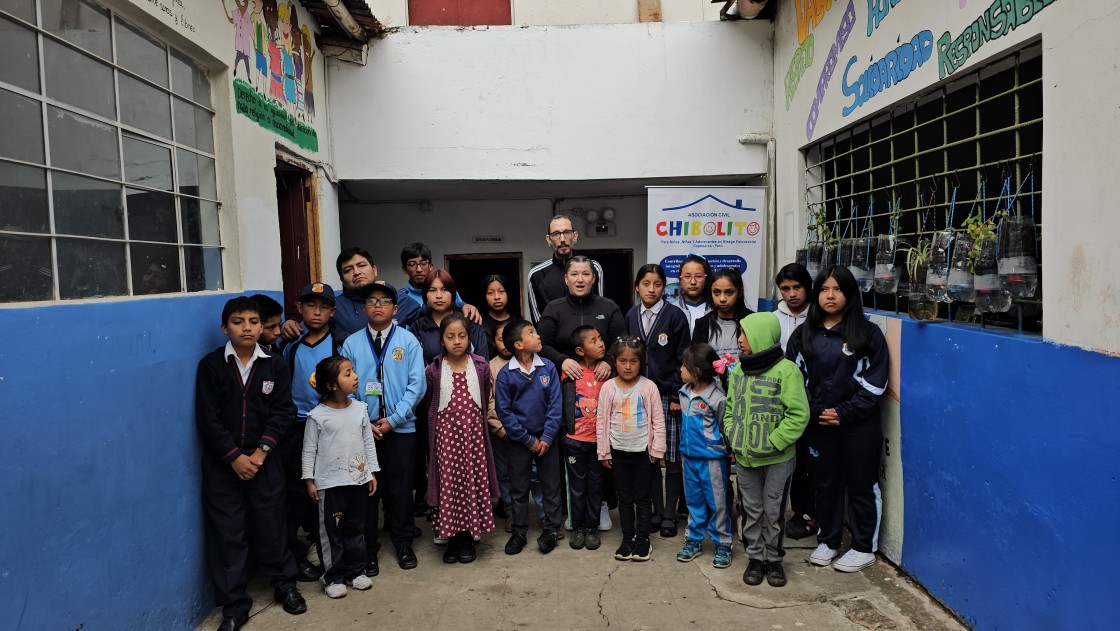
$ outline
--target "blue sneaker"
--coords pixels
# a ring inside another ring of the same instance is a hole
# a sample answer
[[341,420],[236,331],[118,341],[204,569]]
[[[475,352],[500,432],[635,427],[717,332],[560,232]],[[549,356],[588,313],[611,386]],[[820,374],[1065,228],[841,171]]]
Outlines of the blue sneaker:
[[717,546],[713,560],[713,567],[722,569],[730,567],[732,560],[732,551],[730,546]]
[[676,559],[681,562],[688,562],[698,557],[702,554],[702,542],[698,541],[687,540],[683,547],[677,554]]

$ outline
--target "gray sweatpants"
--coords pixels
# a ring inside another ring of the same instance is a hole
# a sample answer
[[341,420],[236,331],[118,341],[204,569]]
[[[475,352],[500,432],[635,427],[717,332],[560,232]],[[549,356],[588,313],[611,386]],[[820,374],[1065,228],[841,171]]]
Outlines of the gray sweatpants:
[[745,468],[736,463],[735,467],[741,506],[745,520],[743,534],[749,559],[770,562],[780,561],[784,555],[783,543],[784,535],[784,514],[796,458],[786,462],[754,468]]

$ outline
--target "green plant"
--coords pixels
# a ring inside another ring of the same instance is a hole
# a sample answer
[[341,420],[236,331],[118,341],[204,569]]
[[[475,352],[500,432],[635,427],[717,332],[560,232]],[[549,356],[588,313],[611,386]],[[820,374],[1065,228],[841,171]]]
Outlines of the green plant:
[[822,206],[812,213],[812,222],[808,227],[809,231],[815,235],[814,243],[818,244],[836,246],[839,242],[838,236],[834,235],[828,225],[825,207]]
[[917,245],[911,245],[905,244],[901,246],[906,252],[906,264],[908,273],[911,278],[916,278],[918,267],[928,266],[932,248],[931,242],[927,239],[919,239]]
[[968,253],[968,270],[974,273],[976,264],[981,254],[984,246],[995,241],[997,234],[997,221],[1008,215],[1004,209],[997,209],[993,216],[987,219],[982,218],[979,206],[963,221],[963,226],[967,233],[972,239],[972,246]]

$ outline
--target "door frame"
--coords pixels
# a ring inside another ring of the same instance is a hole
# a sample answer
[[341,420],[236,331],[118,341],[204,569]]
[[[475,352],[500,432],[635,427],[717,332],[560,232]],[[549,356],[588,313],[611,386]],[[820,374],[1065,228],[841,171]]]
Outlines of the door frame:
[[[509,260],[515,258],[517,262],[519,283],[518,284],[520,289],[517,303],[519,312],[524,312],[524,301],[526,289],[524,279],[524,254],[521,252],[512,252],[480,253],[452,254],[445,254],[443,268],[450,269],[450,261],[481,260],[496,259]],[[479,307],[480,311],[486,307]]]

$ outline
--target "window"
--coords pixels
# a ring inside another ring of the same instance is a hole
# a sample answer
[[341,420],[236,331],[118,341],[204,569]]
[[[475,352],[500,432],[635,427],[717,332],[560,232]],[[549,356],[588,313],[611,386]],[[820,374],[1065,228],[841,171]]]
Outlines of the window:
[[[965,222],[974,210],[998,226],[997,209],[1007,211],[1010,198],[1012,214],[1033,220],[1035,228],[1023,231],[1033,258],[1031,279],[1041,276],[1042,148],[1042,45],[1035,44],[818,142],[806,151],[806,197],[810,219],[806,245],[823,241],[811,225],[819,221],[827,227],[825,240],[841,241],[833,260],[845,265],[843,239],[892,234],[892,213],[897,246],[893,257],[901,278],[896,291],[878,291],[891,286],[877,286],[864,292],[864,307],[907,312],[912,294],[906,262],[908,248],[952,228],[949,256],[967,233]],[[1017,289],[1004,296],[1007,303],[995,309],[980,293],[940,296],[935,307],[939,318],[1042,332],[1041,282],[1033,292]],[[1009,221],[997,229],[995,244],[1016,236]],[[864,254],[872,265],[876,259],[878,239],[870,239]],[[809,260],[814,247],[797,253]],[[980,287],[980,271],[975,268],[976,288]]]
[[0,116],[4,121],[0,134],[0,302],[39,301],[215,290],[223,287],[210,83],[205,68],[90,0],[19,0],[0,9]]

